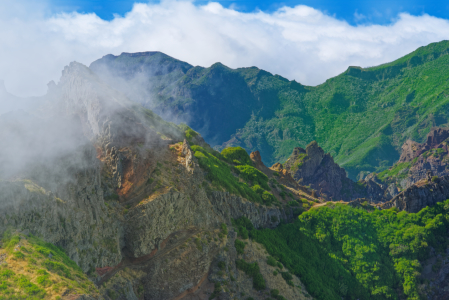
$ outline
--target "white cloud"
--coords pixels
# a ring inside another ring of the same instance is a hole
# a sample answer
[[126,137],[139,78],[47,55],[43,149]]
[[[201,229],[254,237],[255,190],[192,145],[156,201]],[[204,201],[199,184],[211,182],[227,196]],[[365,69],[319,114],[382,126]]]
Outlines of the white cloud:
[[55,15],[48,15],[49,7],[44,5],[31,5],[32,1],[21,1],[3,0],[0,4],[0,79],[5,79],[6,86],[13,93],[20,95],[45,94],[47,81],[57,81],[63,66],[75,60],[88,65],[93,61],[109,53],[118,55],[122,52],[159,51],[195,65],[208,66],[218,61],[233,68],[239,67],[256,66],[308,85],[316,85],[342,72],[350,65],[371,66],[394,60],[423,45],[449,38],[449,21],[427,15],[413,16],[403,12],[391,25],[363,25],[353,26],[308,6],[283,7],[272,13],[261,12],[243,13],[222,7],[218,2],[196,7],[192,2],[168,0],[158,4],[135,4],[131,12],[107,22],[92,14],[67,13]]

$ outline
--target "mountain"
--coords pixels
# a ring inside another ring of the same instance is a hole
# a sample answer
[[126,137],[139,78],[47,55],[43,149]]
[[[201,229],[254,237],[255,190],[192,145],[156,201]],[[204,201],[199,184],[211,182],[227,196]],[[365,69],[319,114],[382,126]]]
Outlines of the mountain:
[[250,156],[242,147],[228,148],[220,152],[213,150],[198,133],[185,125],[177,126],[164,120],[106,84],[85,65],[72,63],[63,70],[59,84],[51,84],[48,93],[39,99],[37,108],[27,111],[19,110],[0,116],[1,159],[0,192],[0,299],[203,299],[209,298],[228,299],[242,295],[259,298],[261,291],[278,299],[305,299],[310,297],[304,284],[275,258],[268,260],[261,244],[249,239],[248,231],[275,227],[282,222],[288,222],[321,201],[306,187],[301,186],[286,173],[281,174],[264,166],[257,152]]
[[350,67],[343,73],[315,87],[302,85],[254,67],[233,69],[217,63],[208,68],[195,67],[158,52],[148,52],[132,54],[124,53],[118,56],[108,55],[92,63],[90,68],[104,80],[125,94],[132,100],[140,103],[173,122],[184,122],[202,134],[206,141],[219,150],[227,146],[241,146],[250,152],[259,150],[267,165],[285,161],[294,147],[304,147],[314,140],[333,156],[336,162],[348,172],[349,177],[355,180],[357,176],[386,169],[398,160],[403,142],[410,138],[421,143],[432,127],[448,125],[448,87],[449,41],[429,44],[391,63],[369,68]]
[[[299,85],[256,69],[232,70],[220,65],[205,69],[190,66],[159,53],[120,56],[127,62],[140,58],[152,72],[140,77],[124,68],[121,72],[132,79],[125,81],[115,76],[105,77],[76,62],[65,67],[58,83],[50,83],[47,94],[38,98],[29,107],[0,115],[0,237],[0,299],[118,299],[183,300],[244,299],[264,300],[307,299],[330,300],[353,299],[446,299],[449,279],[449,238],[449,180],[442,170],[445,165],[448,133],[445,127],[433,128],[423,143],[405,141],[399,163],[383,173],[372,173],[355,183],[316,140],[304,147],[291,147],[288,161],[267,167],[261,151],[248,152],[240,146],[214,149],[201,134],[185,124],[177,125],[167,121],[117,89],[146,98],[157,90],[160,98],[150,104],[164,112],[167,92],[173,93],[183,80],[192,80],[194,71],[204,77],[191,85],[193,96],[182,109],[194,111],[207,103],[208,97],[199,97],[220,91],[224,95],[240,95],[248,86],[241,76],[261,79],[259,98],[241,98],[224,106],[224,99],[217,96],[215,105],[223,110],[251,104],[260,108],[257,113],[270,112],[265,105],[270,103],[265,84],[274,78],[286,85],[278,86],[280,94]],[[401,191],[393,189],[404,172],[396,172],[398,164],[410,166],[408,185]],[[223,78],[243,83],[237,91],[228,91],[219,85]],[[148,90],[126,90],[135,80],[149,81]],[[222,119],[208,119],[216,130],[235,124]],[[314,88],[300,87],[295,95],[313,93]],[[428,164],[440,172],[441,176],[426,173]],[[203,90],[214,77],[216,86]],[[208,139],[224,137],[223,133],[211,134]],[[172,75],[179,78],[167,86],[168,78]],[[208,108],[206,114],[220,113]],[[108,56],[113,62],[118,57]]]

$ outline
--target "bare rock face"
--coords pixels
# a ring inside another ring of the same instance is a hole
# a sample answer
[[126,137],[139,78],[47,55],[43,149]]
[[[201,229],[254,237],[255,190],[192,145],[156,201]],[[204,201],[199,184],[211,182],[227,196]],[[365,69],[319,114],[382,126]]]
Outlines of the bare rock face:
[[[59,133],[51,140],[53,148],[63,141],[60,151],[49,152],[52,148],[42,148],[30,157],[20,157],[18,150],[27,143],[12,143],[14,151],[4,152],[25,159],[27,163],[15,168],[13,172],[0,172],[0,235],[11,227],[42,237],[46,241],[62,247],[67,253],[98,286],[108,300],[114,292],[115,299],[185,299],[213,281],[224,281],[224,277],[210,277],[219,260],[228,255],[228,269],[236,274],[235,257],[226,253],[236,251],[233,244],[236,234],[231,231],[223,233],[223,225],[231,226],[231,218],[247,217],[256,228],[276,227],[281,220],[292,220],[294,210],[289,207],[264,206],[222,191],[213,191],[208,185],[206,178],[180,128],[163,120],[151,112],[142,108],[128,105],[126,98],[103,83],[84,66],[73,62],[64,72],[59,84],[52,87],[45,103],[46,119],[50,120],[59,115],[58,122],[33,132],[33,124],[25,128],[40,137],[39,130],[54,127],[60,127],[50,133]],[[219,299],[233,299],[236,295],[253,290],[246,275],[240,274],[238,282],[233,283],[233,293],[223,290]],[[257,152],[250,157],[266,172],[276,172],[264,166]],[[199,135],[193,142],[203,145],[204,141]],[[76,128],[66,124],[66,120],[75,120]],[[11,141],[16,136],[0,135]],[[74,129],[66,132],[64,125]]]
[[449,128],[444,128],[434,127],[427,136],[426,141],[422,144],[409,140],[404,143],[402,147],[402,154],[397,164],[390,169],[396,168],[401,170],[395,172],[392,176],[387,177],[383,179],[386,184],[405,189],[409,187],[423,179],[426,179],[429,173],[433,176],[442,176],[449,175],[449,150],[448,146],[449,132]]
[[387,209],[392,207],[396,207],[400,210],[404,210],[408,212],[415,213],[428,206],[432,206],[449,198],[449,176],[438,178],[424,179],[408,188],[389,201],[383,204],[381,208]]
[[[299,147],[295,149],[284,165],[284,168],[289,171],[292,176],[299,184],[309,186],[317,191],[318,195],[327,199],[340,200],[344,200],[348,201],[352,199],[361,198],[366,196],[365,186],[357,184],[348,178],[344,169],[334,162],[333,157],[329,154],[325,154],[323,149],[318,146],[317,142],[313,141],[304,149]],[[382,198],[383,192],[378,196],[379,193],[375,192],[375,199]],[[272,166],[276,168],[280,166]]]
[[420,144],[411,140],[407,140],[403,145],[402,148],[401,146],[402,152],[400,158],[398,162],[407,162],[411,161],[420,154]]
[[422,144],[409,140],[406,141],[402,147],[402,152],[400,157],[399,162],[410,162],[414,159],[418,157],[425,152],[431,149],[438,148],[442,148],[447,145],[441,145],[445,140],[449,138],[449,128],[433,127],[427,136],[426,141]]

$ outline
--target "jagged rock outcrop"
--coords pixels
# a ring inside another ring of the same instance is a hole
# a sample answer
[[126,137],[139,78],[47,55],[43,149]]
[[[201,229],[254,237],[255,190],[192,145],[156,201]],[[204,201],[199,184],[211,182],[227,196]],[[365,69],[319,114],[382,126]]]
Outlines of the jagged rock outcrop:
[[435,178],[423,179],[405,190],[391,200],[381,205],[382,208],[387,209],[393,207],[413,213],[419,212],[419,211],[427,206],[432,206],[449,198],[449,176],[445,176],[440,178]]
[[397,186],[404,190],[423,179],[426,179],[429,173],[433,176],[442,176],[449,175],[449,161],[448,150],[449,128],[433,127],[428,135],[425,142],[421,144],[414,141],[408,140],[403,144],[401,156],[397,164],[390,168],[391,171],[384,175],[382,179],[385,184],[389,185],[389,189],[394,190]]
[[[348,201],[352,199],[361,198],[367,196],[366,187],[362,184],[358,184],[349,179],[346,174],[345,170],[335,163],[331,155],[325,153],[323,149],[314,141],[309,144],[305,149],[299,147],[294,149],[292,154],[284,164],[284,168],[287,169],[295,180],[302,185],[309,186],[317,192],[318,196],[331,200],[344,200]],[[370,183],[368,188],[371,192],[370,196],[374,199],[379,200],[384,197],[384,193],[379,190],[374,184]],[[272,166],[275,168],[280,166]]]
[[410,162],[414,159],[418,157],[427,151],[431,149],[438,148],[445,148],[447,153],[447,144],[441,144],[449,138],[449,128],[433,127],[429,133],[426,138],[426,142],[420,144],[416,142],[411,140],[407,140],[402,147],[402,152],[400,158],[398,162]]
[[[46,241],[62,247],[73,260],[100,286],[104,295],[114,294],[117,299],[180,299],[195,293],[201,285],[211,283],[210,270],[233,244],[231,230],[228,238],[220,229],[223,224],[231,225],[231,218],[247,217],[256,228],[275,227],[282,220],[292,220],[294,211],[289,207],[260,205],[224,191],[212,190],[180,127],[165,122],[150,111],[128,103],[127,99],[103,83],[84,66],[73,62],[64,71],[60,82],[51,88],[41,109],[46,112],[42,117],[48,124],[37,128],[55,137],[50,140],[57,151],[49,152],[45,145],[49,140],[41,140],[42,135],[35,133],[38,150],[29,157],[21,157],[21,153],[15,152],[26,163],[2,170],[0,185],[0,234],[12,227],[41,237]],[[27,144],[13,140],[14,136],[6,134],[3,140],[11,149],[2,152],[5,158],[13,157],[14,151]],[[30,132],[42,119],[24,126]],[[191,139],[201,145],[206,145],[200,135]],[[248,285],[240,287],[236,284],[236,292],[247,292]],[[29,118],[14,119],[14,126]],[[229,292],[223,292],[221,299],[230,298]],[[235,260],[229,262],[231,268],[235,269]],[[261,164],[265,171],[275,173]],[[22,141],[28,141],[30,137],[24,136]],[[118,279],[115,274],[124,274]]]

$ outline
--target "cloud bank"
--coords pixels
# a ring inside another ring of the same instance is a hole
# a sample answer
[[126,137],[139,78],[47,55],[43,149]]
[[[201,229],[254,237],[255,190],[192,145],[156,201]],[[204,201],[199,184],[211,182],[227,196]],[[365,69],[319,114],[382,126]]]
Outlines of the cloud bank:
[[260,12],[242,13],[213,2],[206,5],[197,5],[193,2],[168,0],[157,4],[135,4],[132,10],[123,17],[118,16],[110,21],[103,20],[94,14],[68,13],[50,14],[51,7],[47,4],[36,5],[31,2],[5,0],[0,3],[0,79],[4,79],[7,89],[14,94],[24,96],[44,94],[49,80],[59,80],[62,68],[73,60],[87,65],[104,55],[111,53],[116,55],[125,52],[160,51],[191,64],[207,67],[218,61],[232,68],[255,66],[308,85],[316,85],[344,71],[349,65],[372,66],[391,61],[429,43],[449,39],[449,21],[427,15],[418,16],[402,13],[389,25],[363,25],[353,26],[309,6],[283,7],[272,13]]

